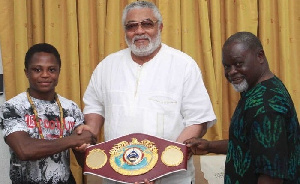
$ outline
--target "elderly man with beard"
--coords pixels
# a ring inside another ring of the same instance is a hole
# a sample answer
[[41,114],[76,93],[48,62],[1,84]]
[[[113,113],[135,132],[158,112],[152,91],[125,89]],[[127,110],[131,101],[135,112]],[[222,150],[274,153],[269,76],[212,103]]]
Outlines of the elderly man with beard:
[[[203,82],[201,72],[195,61],[188,55],[180,51],[161,43],[161,32],[163,28],[162,17],[158,9],[153,3],[144,1],[136,1],[126,6],[123,12],[122,23],[124,27],[126,43],[129,47],[108,56],[98,64],[91,77],[90,81],[83,98],[85,104],[84,111],[86,125],[95,135],[99,135],[99,131],[104,124],[105,141],[109,140],[133,133],[142,133],[181,143],[186,140],[192,137],[202,137],[206,132],[208,127],[211,127],[215,123],[216,119],[209,96]],[[179,172],[165,176],[158,180],[157,183],[170,184],[178,183],[183,184],[189,184],[194,183],[194,167],[191,158],[188,162],[188,170]],[[103,181],[106,183],[116,183],[111,181]]]
[[223,47],[222,54],[222,61],[224,68],[226,78],[233,86],[236,91],[241,92],[241,97],[231,120],[229,131],[229,140],[209,141],[199,138],[193,138],[185,142],[194,154],[206,154],[208,153],[227,154],[225,165],[225,184],[239,183],[258,184],[296,184],[300,183],[300,129],[296,111],[292,100],[282,81],[271,72],[261,42],[254,34],[247,32],[238,32],[227,39]]

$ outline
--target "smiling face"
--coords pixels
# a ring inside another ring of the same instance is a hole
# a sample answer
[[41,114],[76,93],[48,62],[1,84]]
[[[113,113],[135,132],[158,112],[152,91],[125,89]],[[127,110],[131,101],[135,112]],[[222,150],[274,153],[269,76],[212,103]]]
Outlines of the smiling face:
[[225,75],[228,81],[232,84],[236,91],[240,92],[245,91],[252,88],[261,81],[261,78],[264,72],[263,71],[262,62],[263,64],[264,55],[263,51],[257,50],[252,50],[247,47],[241,42],[232,42],[224,47],[222,53],[222,62],[224,67]]
[[[163,25],[159,22],[157,22],[157,18],[155,17],[152,9],[148,8],[137,8],[129,11],[126,17],[125,21],[125,25],[128,24],[135,22],[140,24],[136,30],[129,30],[125,29],[125,39],[128,46],[130,48],[134,55],[139,56],[148,56],[152,54],[157,50],[158,50],[161,44],[161,33]],[[153,27],[146,26],[142,27],[144,26],[139,22],[142,22],[146,20],[150,20],[154,23]]]
[[25,74],[28,79],[30,85],[29,89],[30,91],[30,95],[36,98],[41,99],[47,100],[48,98],[51,100],[53,99],[55,91],[55,87],[57,86],[60,72],[60,67],[58,62],[56,58],[53,54],[44,52],[36,52],[31,58],[29,63],[28,64],[28,68],[25,69]]

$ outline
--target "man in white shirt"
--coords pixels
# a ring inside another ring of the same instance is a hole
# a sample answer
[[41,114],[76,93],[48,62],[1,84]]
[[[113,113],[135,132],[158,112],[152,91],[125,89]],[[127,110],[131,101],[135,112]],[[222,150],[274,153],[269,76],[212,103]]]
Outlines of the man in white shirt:
[[[195,61],[188,55],[180,51],[161,43],[161,33],[163,26],[162,17],[157,7],[152,2],[137,1],[127,5],[123,12],[122,22],[124,26],[125,33],[125,37],[128,48],[112,54],[108,56],[98,64],[91,77],[90,81],[83,98],[85,105],[84,110],[85,120],[86,124],[95,135],[99,134],[100,129],[104,126],[105,141],[109,140],[132,133],[143,133],[182,143],[187,139],[194,137],[201,137],[207,132],[207,127],[211,127],[215,123],[216,119],[209,96],[203,82],[201,72]],[[191,158],[188,162],[188,170],[171,174],[155,181],[155,183],[172,184],[176,183],[185,184],[189,184],[194,183],[194,167]],[[110,181],[104,181],[104,183],[117,183]]]

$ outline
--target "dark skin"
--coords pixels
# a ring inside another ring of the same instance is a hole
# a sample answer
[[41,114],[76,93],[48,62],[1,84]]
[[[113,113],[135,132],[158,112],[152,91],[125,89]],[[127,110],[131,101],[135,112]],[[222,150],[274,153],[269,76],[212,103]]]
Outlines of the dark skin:
[[263,49],[258,48],[256,49],[249,49],[242,43],[238,43],[234,42],[223,48],[222,61],[224,67],[225,77],[229,82],[234,84],[239,83],[243,80],[246,80],[249,85],[248,90],[252,88],[262,81],[267,80],[273,77],[273,73],[269,69],[269,68]]
[[[76,147],[86,143],[94,143],[95,139],[89,131],[84,131],[79,135],[74,131],[72,135],[65,137],[57,139],[50,140],[40,139],[31,138],[27,132],[22,131],[18,131],[11,134],[6,137],[6,142],[15,153],[20,160],[36,160],[47,157],[52,155],[63,151],[67,149]],[[38,52],[33,55],[29,64],[28,68],[24,70],[25,74],[29,81],[30,86],[29,89],[30,96],[38,99],[45,100],[49,101],[54,100],[55,92],[55,88],[58,82],[59,75],[60,71],[60,67],[54,55],[49,53],[42,52]]]
[[[259,48],[255,49],[250,49],[242,43],[238,42],[232,42],[223,47],[222,56],[222,61],[224,68],[226,78],[230,83],[237,84],[245,80],[246,80],[249,86],[248,90],[252,88],[259,83],[265,80],[271,79],[274,75],[270,70],[263,49]],[[227,152],[228,140],[210,141],[204,139],[198,138],[192,138],[185,141],[185,142],[190,149],[190,152],[194,154],[199,155],[211,153],[220,154],[226,154]],[[283,180],[279,178],[273,178],[268,175],[260,174],[258,180],[258,184],[282,184]]]
[[227,152],[227,150],[228,140],[213,141],[209,141],[205,139],[199,138],[194,138],[196,137],[189,139],[184,142],[187,145],[189,153],[189,157],[193,155],[203,155],[211,153],[220,154],[226,154]]

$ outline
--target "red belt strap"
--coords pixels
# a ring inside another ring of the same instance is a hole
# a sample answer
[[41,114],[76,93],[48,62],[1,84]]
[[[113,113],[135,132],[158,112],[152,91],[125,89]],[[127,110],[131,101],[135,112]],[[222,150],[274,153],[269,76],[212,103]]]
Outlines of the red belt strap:
[[90,174],[116,181],[123,183],[127,183],[142,182],[146,178],[151,181],[174,172],[183,171],[187,169],[187,147],[183,144],[178,143],[163,139],[157,137],[139,133],[134,133],[105,142],[90,146],[87,148],[85,156],[85,163],[83,171],[85,175]]

